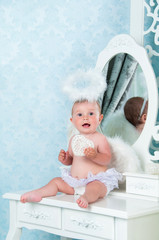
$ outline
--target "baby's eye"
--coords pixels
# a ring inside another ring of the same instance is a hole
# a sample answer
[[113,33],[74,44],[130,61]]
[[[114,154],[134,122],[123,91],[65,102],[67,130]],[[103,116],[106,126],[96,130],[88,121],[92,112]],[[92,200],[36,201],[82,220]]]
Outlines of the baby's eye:
[[78,113],[77,116],[80,117],[82,116],[82,113]]
[[90,117],[91,116],[95,114],[92,112],[89,113]]

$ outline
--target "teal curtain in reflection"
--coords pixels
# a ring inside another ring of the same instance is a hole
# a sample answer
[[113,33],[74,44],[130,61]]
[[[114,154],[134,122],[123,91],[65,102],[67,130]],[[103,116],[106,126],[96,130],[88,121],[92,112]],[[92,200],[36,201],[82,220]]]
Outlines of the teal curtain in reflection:
[[123,102],[125,98],[127,92],[134,77],[135,72],[137,68],[138,63],[137,62],[132,56],[124,53],[122,53],[117,55],[105,66],[104,73],[106,76],[107,86],[107,90],[105,91],[102,103],[102,112],[104,116],[104,118],[102,122],[102,127],[104,127],[106,120],[107,117],[118,109],[119,109]]

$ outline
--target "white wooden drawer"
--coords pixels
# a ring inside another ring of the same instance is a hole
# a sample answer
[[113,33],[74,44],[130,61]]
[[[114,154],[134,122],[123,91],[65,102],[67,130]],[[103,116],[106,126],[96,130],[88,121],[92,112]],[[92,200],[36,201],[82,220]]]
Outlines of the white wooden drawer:
[[21,204],[23,203],[18,203],[18,221],[26,222],[28,223],[46,226],[56,228],[61,229],[61,209],[57,207],[55,207],[39,204],[33,203],[29,203]]
[[125,173],[126,177],[126,191],[127,193],[131,193],[148,196],[155,197],[159,197],[159,176],[157,175],[139,174],[129,173]]
[[66,230],[83,234],[85,234],[96,237],[100,237],[106,239],[114,239],[114,221],[113,217],[105,216],[97,214],[90,213],[73,210],[63,209],[62,216],[63,216],[62,221],[62,227],[65,231]]

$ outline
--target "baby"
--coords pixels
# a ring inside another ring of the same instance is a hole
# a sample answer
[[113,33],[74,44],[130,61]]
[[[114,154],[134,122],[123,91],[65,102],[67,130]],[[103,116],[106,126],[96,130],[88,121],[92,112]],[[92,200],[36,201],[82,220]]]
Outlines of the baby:
[[28,192],[22,195],[20,199],[22,203],[29,202],[38,202],[42,200],[42,198],[50,196],[55,196],[57,192],[61,192],[72,195],[78,193],[79,188],[84,190],[81,196],[77,199],[77,203],[80,207],[84,208],[88,207],[88,204],[96,201],[100,198],[102,198],[112,190],[115,188],[118,188],[118,180],[121,180],[121,174],[117,172],[114,168],[108,169],[107,167],[111,160],[111,151],[109,145],[105,136],[100,133],[96,130],[103,118],[100,108],[99,104],[96,102],[89,102],[86,100],[75,102],[72,109],[72,116],[70,120],[75,127],[79,132],[79,134],[73,136],[70,140],[69,144],[68,151],[61,150],[58,158],[61,163],[65,165],[71,165],[71,168],[66,167],[62,169],[61,177],[53,178],[48,184],[43,187],[39,189]]

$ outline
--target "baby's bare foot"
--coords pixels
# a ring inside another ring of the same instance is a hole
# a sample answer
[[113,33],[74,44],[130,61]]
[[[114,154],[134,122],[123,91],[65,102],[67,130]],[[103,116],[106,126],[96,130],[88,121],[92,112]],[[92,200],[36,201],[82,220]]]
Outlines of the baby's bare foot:
[[31,202],[40,202],[42,199],[41,195],[37,192],[35,191],[31,191],[33,192],[28,192],[22,195],[20,199],[20,200],[22,203]]
[[78,201],[76,201],[78,205],[82,208],[87,208],[88,207],[88,203],[87,199],[83,196],[81,196],[81,197],[76,200]]

